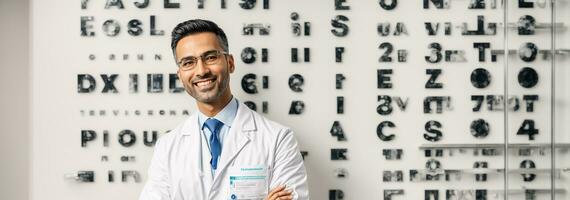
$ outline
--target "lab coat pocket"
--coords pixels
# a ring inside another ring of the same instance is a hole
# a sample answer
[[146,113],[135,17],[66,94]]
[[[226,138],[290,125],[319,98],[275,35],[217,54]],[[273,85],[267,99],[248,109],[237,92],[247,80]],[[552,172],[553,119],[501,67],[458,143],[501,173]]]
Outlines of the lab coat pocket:
[[268,192],[269,182],[268,175],[269,175],[267,166],[236,166],[229,168],[229,173],[230,195],[229,199],[234,200],[240,200],[244,199],[253,200],[263,200],[267,196]]

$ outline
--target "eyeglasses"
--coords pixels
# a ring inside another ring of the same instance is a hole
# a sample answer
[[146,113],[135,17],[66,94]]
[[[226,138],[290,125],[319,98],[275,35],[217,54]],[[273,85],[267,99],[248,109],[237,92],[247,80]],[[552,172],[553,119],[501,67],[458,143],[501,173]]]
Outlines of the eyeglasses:
[[228,53],[216,50],[212,50],[204,53],[198,57],[195,57],[191,56],[182,58],[178,63],[179,68],[184,71],[192,69],[198,64],[198,59],[199,57],[202,61],[204,65],[210,65],[219,64],[219,63],[221,59],[222,55],[228,55]]

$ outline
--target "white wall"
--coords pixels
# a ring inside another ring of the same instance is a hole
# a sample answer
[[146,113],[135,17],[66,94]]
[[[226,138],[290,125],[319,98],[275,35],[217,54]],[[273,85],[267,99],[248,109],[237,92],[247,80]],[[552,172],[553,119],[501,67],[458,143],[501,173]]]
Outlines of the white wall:
[[[31,164],[30,155],[31,144],[30,129],[30,83],[30,44],[29,35],[30,31],[29,24],[30,13],[28,0],[0,0],[0,26],[2,30],[0,34],[0,87],[3,95],[0,99],[0,134],[1,139],[0,150],[0,199],[18,200],[29,199],[29,190],[32,177],[29,172]],[[309,13],[303,13],[303,18],[312,20],[322,27],[314,31],[329,31],[322,26],[327,26],[326,20],[336,12],[325,15],[322,21],[320,16],[308,17]],[[312,176],[329,179],[329,175],[317,175],[317,167],[309,167],[314,169]],[[314,164],[320,152],[312,151],[310,155],[313,160],[308,161]],[[324,196],[324,191],[317,191],[318,196]],[[557,94],[563,96],[565,88],[561,87],[562,92]],[[73,24],[73,29],[77,31],[77,24]],[[563,40],[559,40],[560,44],[568,44]],[[234,54],[238,54],[240,49],[236,48]],[[327,4],[328,11],[331,11],[330,4]],[[343,14],[352,15],[352,11]],[[79,9],[77,7],[73,7],[75,12]],[[285,17],[283,23],[289,22]],[[77,22],[75,17],[70,21]],[[61,177],[62,173],[53,176]],[[322,129],[329,128],[323,125]],[[312,180],[317,183],[321,180]],[[567,46],[560,45],[562,49]],[[567,83],[561,85],[567,87]],[[565,19],[563,16],[558,19]],[[352,26],[357,22],[353,21]],[[78,6],[76,2],[73,6]],[[170,27],[164,29],[168,31]],[[67,78],[72,77],[67,74]],[[562,76],[558,80],[563,80]],[[303,133],[309,131],[299,131]],[[326,152],[322,154],[326,157]],[[241,46],[238,44],[233,47]],[[286,16],[285,12],[282,16]]]
[[29,20],[29,2],[26,0],[2,0],[0,3],[0,27],[2,27],[0,34],[0,89],[2,96],[0,99],[0,170],[0,199],[13,200],[22,200],[29,199],[30,172],[30,114],[29,109],[30,89]]
[[[332,0],[305,1],[301,0],[271,1],[271,10],[254,9],[247,11],[238,7],[238,1],[227,1],[229,9],[219,10],[219,1],[206,1],[206,9],[196,9],[196,0],[171,0],[182,4],[181,9],[163,9],[161,1],[152,1],[147,9],[134,8],[133,1],[124,0],[125,9],[104,9],[105,1],[88,1],[88,9],[82,9],[78,0],[33,0],[31,8],[33,54],[32,81],[33,163],[33,183],[32,192],[34,200],[53,199],[136,199],[143,183],[120,182],[119,170],[138,170],[144,181],[152,148],[143,146],[140,135],[147,130],[166,131],[184,120],[183,116],[136,117],[132,116],[82,116],[79,110],[125,110],[194,109],[194,102],[184,93],[173,94],[166,92],[159,94],[146,93],[146,73],[173,73],[177,69],[170,55],[168,32],[181,20],[198,17],[212,19],[224,28],[230,39],[230,52],[236,56],[237,69],[232,76],[232,91],[242,101],[269,102],[269,111],[265,116],[290,126],[295,130],[302,150],[310,151],[305,163],[308,169],[312,199],[327,199],[329,189],[343,189],[346,199],[381,199],[383,189],[406,189],[406,194],[397,199],[422,199],[424,189],[431,189],[503,189],[503,177],[494,173],[488,182],[475,182],[472,174],[453,182],[410,182],[409,169],[423,169],[427,160],[418,147],[424,144],[503,143],[506,139],[511,143],[525,142],[542,143],[550,142],[549,120],[550,108],[550,61],[540,59],[530,64],[524,63],[516,56],[500,57],[498,62],[491,62],[487,51],[487,62],[477,61],[478,51],[472,47],[474,42],[491,42],[493,49],[517,49],[525,41],[534,42],[544,50],[550,47],[549,33],[523,37],[510,30],[506,46],[501,27],[496,36],[462,36],[459,28],[454,28],[451,36],[437,36],[427,36],[423,22],[451,22],[456,26],[466,21],[473,30],[477,15],[484,15],[487,22],[515,21],[523,14],[532,14],[541,22],[549,22],[547,9],[521,9],[511,6],[506,20],[501,9],[467,10],[467,1],[453,1],[452,10],[423,9],[420,1],[401,1],[394,11],[385,11],[374,1],[346,0],[351,7],[349,11],[335,10]],[[511,95],[540,94],[541,101],[536,103],[534,113],[518,112],[509,114],[509,121],[505,121],[503,111],[488,111],[485,105],[482,112],[472,112],[471,95],[505,94],[505,83]],[[472,169],[474,161],[489,161],[491,169],[502,169],[504,156],[475,157],[469,151],[440,159],[445,169]],[[429,54],[428,43],[439,42],[446,49],[465,50],[466,62],[429,64],[423,58]],[[423,98],[434,95],[452,95],[454,109],[440,114],[423,114]],[[389,116],[376,113],[377,95],[399,96],[410,100],[406,111],[396,109]],[[270,78],[270,88],[253,95],[244,93],[239,82],[245,73],[254,73],[259,77],[267,74]],[[381,42],[391,42],[396,49],[409,49],[408,62],[379,63],[378,59],[384,51],[377,48]],[[269,63],[244,64],[238,56],[245,46],[269,49]],[[526,90],[517,83],[517,71],[524,66],[534,67],[541,76],[540,86]],[[378,36],[375,26],[381,22],[404,22],[410,35],[392,36]],[[313,25],[310,37],[291,36],[289,13],[300,12],[300,22],[309,21]],[[474,88],[469,81],[470,73],[478,66],[489,70],[493,78],[492,85],[483,89]],[[427,120],[442,121],[444,138],[436,143],[427,142],[422,136]],[[335,37],[330,32],[330,19],[339,14],[349,17],[350,33],[345,37]],[[541,132],[534,141],[516,134],[524,116],[536,120]],[[241,36],[241,26],[245,23],[270,23],[272,28],[270,36]],[[95,93],[77,93],[77,74],[93,74],[99,82]],[[487,138],[473,138],[468,130],[471,120],[482,118],[489,122],[492,130]],[[429,90],[424,87],[427,77],[424,69],[441,69],[445,72],[437,80],[445,84],[444,89]],[[64,174],[90,169],[96,172],[95,183],[80,183],[63,179]],[[99,74],[119,74],[116,84],[120,92],[116,94],[101,94],[102,84]],[[291,47],[311,47],[311,63],[290,63]],[[393,69],[393,89],[377,89],[377,69]],[[163,55],[163,60],[108,60],[108,54],[135,54],[141,53],[148,57],[155,53]],[[132,147],[121,147],[117,142],[118,132],[124,129],[134,130],[140,140]],[[379,141],[375,127],[383,120],[393,121],[397,127],[387,129],[386,133],[398,136],[392,141]],[[105,37],[101,26],[106,19],[117,19],[123,28],[117,37]],[[80,37],[80,16],[94,16],[93,29],[98,34],[94,37]],[[541,182],[523,183],[519,174],[513,174],[508,183],[514,187],[547,187],[548,176],[541,176]],[[125,24],[132,18],[143,20],[144,36],[129,37]],[[292,92],[287,86],[287,79],[296,72],[305,77],[304,92]],[[406,175],[402,183],[381,182],[383,170],[404,170]],[[339,120],[349,140],[340,143],[328,133],[334,120]],[[80,132],[83,128],[96,130],[100,137],[83,149],[80,144]],[[287,111],[291,100],[304,100],[307,109],[301,116],[290,116]],[[402,148],[404,152],[402,160],[394,161],[384,159],[380,152],[386,148]],[[348,161],[330,161],[330,148],[349,148]],[[149,15],[156,15],[158,28],[166,32],[165,36],[149,36]],[[139,93],[128,93],[128,76],[132,73],[139,75]],[[334,49],[338,45],[346,48],[343,64],[334,62]],[[338,72],[347,77],[342,90],[334,89],[334,76]],[[345,114],[335,112],[337,96],[345,96]],[[525,157],[509,155],[509,169],[516,169]],[[349,175],[345,180],[334,177],[334,170],[342,167],[348,169]],[[110,147],[103,147],[101,135],[105,129],[110,133]],[[126,163],[117,160],[122,155],[136,156],[136,162]],[[107,182],[107,170],[115,170],[115,182]],[[548,168],[549,163],[541,157],[536,168]],[[109,155],[109,162],[100,162],[101,155]],[[566,135],[557,141],[567,143],[570,136]],[[97,60],[88,59],[88,54],[96,54]],[[415,18],[404,17],[410,13],[417,13]],[[502,132],[508,127],[508,137]],[[570,179],[562,179],[561,186]]]

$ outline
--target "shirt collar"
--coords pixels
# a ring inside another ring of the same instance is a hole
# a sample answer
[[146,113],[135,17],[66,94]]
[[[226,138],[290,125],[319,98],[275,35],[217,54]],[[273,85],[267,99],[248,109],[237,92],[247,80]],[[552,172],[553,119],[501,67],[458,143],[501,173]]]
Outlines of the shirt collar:
[[[238,107],[238,102],[236,98],[232,96],[232,98],[228,104],[218,113],[213,117],[211,118],[214,118],[220,121],[226,126],[231,127],[237,113]],[[204,127],[204,122],[210,117],[208,117],[204,114],[198,110],[198,118],[201,129],[205,128]]]

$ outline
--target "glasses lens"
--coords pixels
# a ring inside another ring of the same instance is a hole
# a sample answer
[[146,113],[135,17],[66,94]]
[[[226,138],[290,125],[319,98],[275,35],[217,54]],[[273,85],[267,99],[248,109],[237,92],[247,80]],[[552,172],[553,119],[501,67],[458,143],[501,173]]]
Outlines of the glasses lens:
[[213,64],[217,64],[217,62],[219,59],[220,54],[218,53],[211,53],[213,54],[206,55],[204,56],[204,60],[203,60],[206,64],[210,65]]
[[191,69],[192,67],[196,65],[197,59],[193,58],[194,59],[189,59],[182,62],[180,66],[183,69],[188,70],[186,69]]

